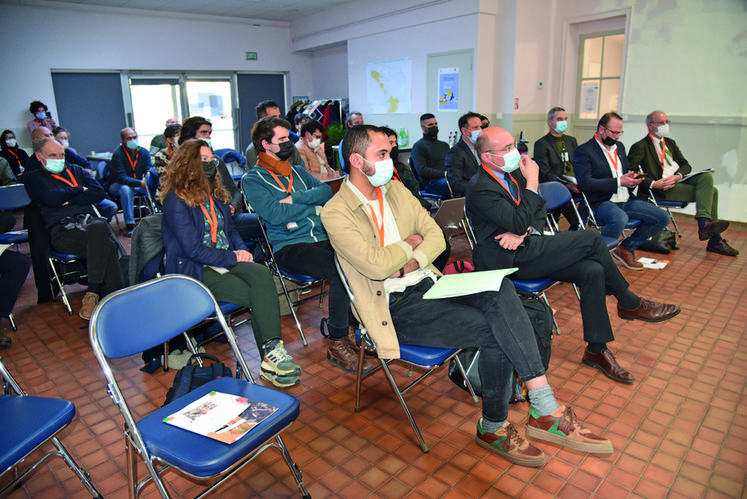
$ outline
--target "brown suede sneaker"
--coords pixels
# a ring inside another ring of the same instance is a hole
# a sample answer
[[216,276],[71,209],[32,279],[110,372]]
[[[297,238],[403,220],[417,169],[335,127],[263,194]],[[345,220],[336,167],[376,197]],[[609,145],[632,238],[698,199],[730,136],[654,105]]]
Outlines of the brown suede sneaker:
[[583,427],[576,417],[573,408],[569,405],[558,407],[551,416],[539,416],[532,406],[530,409],[527,430],[527,436],[555,443],[572,449],[590,453],[608,454],[613,452],[614,448],[610,441],[594,434]]
[[[349,337],[345,337],[338,340],[328,339],[329,345],[328,344],[327,358],[330,363],[342,369],[347,372],[353,373],[357,373],[358,360],[359,356],[350,343]],[[368,359],[364,358],[363,367],[363,373],[365,374],[376,366],[376,362],[372,359]]]
[[87,292],[84,296],[82,300],[82,306],[78,315],[85,320],[90,320],[91,315],[99,300],[99,295],[95,293],[91,292]]
[[545,456],[542,450],[535,447],[519,434],[516,428],[512,423],[508,422],[495,433],[486,433],[482,428],[482,417],[478,422],[476,436],[476,443],[480,446],[493,452],[515,464],[530,467],[537,467],[542,466],[545,462]]

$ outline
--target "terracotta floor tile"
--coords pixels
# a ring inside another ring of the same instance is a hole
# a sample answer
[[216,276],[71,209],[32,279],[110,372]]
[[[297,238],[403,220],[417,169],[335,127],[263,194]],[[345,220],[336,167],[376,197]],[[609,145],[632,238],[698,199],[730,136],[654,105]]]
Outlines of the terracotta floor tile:
[[[300,398],[301,415],[284,437],[312,496],[330,498],[551,498],[742,498],[747,491],[747,349],[743,348],[747,309],[743,305],[747,291],[747,262],[703,253],[702,244],[693,237],[695,225],[692,216],[677,214],[684,236],[665,271],[623,272],[633,291],[647,297],[667,296],[684,307],[679,317],[656,325],[618,319],[613,297],[607,298],[607,305],[616,338],[611,347],[620,361],[636,375],[636,384],[620,386],[580,361],[584,347],[579,304],[569,285],[555,286],[548,294],[564,333],[555,337],[548,378],[560,403],[571,403],[587,426],[613,440],[616,450],[611,456],[594,456],[542,442],[536,444],[547,453],[547,463],[540,469],[518,467],[474,444],[474,430],[481,408],[440,372],[405,395],[431,451],[424,454],[381,372],[364,381],[361,412],[354,413],[354,377],[330,367],[325,357],[326,342],[317,332],[322,311],[314,299],[297,308],[310,345],[303,348],[291,316],[281,317],[283,339],[304,373],[301,384],[286,391]],[[121,416],[109,397],[88,341],[86,324],[76,316],[69,317],[60,302],[37,305],[33,277],[29,276],[14,311],[20,329],[2,358],[32,394],[68,398],[76,403],[77,418],[63,433],[63,441],[87,469],[105,497],[124,497],[126,478]],[[216,497],[297,497],[297,491],[280,456],[271,451],[240,472],[236,479],[217,491]],[[141,417],[160,404],[175,372],[140,373],[139,358],[115,360],[124,392],[135,400],[135,417]],[[58,459],[40,469],[14,497],[89,497],[78,481]],[[248,322],[235,328],[253,374],[258,372],[259,358]],[[196,495],[197,484],[169,472],[166,478],[178,498]],[[747,225],[732,223],[728,238],[736,247],[747,248]],[[521,428],[527,420],[528,403],[509,408],[509,419]],[[470,257],[462,237],[452,239],[452,259]],[[85,289],[78,285],[67,287],[74,306],[78,305]],[[406,382],[408,372],[400,364],[391,365],[397,381]],[[226,345],[208,346],[221,357],[229,354]],[[151,486],[144,497],[156,497]]]

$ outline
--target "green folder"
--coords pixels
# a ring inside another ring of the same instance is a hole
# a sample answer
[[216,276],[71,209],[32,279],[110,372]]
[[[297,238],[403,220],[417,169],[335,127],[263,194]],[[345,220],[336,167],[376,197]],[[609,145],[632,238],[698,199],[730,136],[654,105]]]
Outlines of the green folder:
[[517,271],[519,268],[511,268],[486,271],[480,271],[458,274],[452,274],[441,277],[423,296],[424,299],[440,299],[468,295],[486,291],[498,291],[504,277]]

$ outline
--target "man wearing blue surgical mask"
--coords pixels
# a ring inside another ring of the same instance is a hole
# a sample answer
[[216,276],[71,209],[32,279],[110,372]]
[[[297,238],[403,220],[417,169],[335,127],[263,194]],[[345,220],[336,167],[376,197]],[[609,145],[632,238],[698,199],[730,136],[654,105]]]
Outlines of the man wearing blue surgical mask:
[[[566,133],[568,126],[568,117],[566,111],[561,107],[552,107],[547,114],[547,122],[550,132],[535,142],[533,159],[539,165],[541,182],[558,181],[566,185],[573,195],[579,195],[580,191],[576,183],[572,162],[577,143],[576,138]],[[580,223],[570,203],[561,207],[557,211],[563,215],[569,223],[571,230],[576,230]],[[557,219],[558,213],[554,213]]]
[[113,196],[117,196],[120,200],[120,205],[123,211],[127,231],[126,235],[130,237],[135,227],[133,202],[135,194],[143,195],[147,194],[144,176],[152,166],[150,152],[139,145],[137,132],[133,129],[128,127],[121,130],[120,135],[121,143],[112,154],[109,173],[106,179],[108,192]]
[[455,197],[463,197],[466,191],[467,184],[478,168],[480,163],[474,145],[478,137],[482,130],[481,121],[481,115],[473,112],[468,112],[459,118],[458,125],[461,132],[461,139],[446,153],[445,163],[450,184]]
[[[672,318],[680,312],[680,307],[649,301],[634,294],[620,272],[599,232],[589,230],[543,235],[546,213],[545,202],[537,192],[539,183],[539,166],[527,156],[519,157],[511,134],[502,128],[488,128],[483,131],[476,144],[482,163],[478,173],[469,181],[466,197],[466,212],[473,226],[477,241],[477,270],[484,270],[515,267],[519,269],[512,277],[524,280],[547,278],[576,284],[580,290],[580,303],[586,348],[581,361],[585,364],[599,369],[609,378],[622,383],[633,383],[634,376],[619,365],[607,346],[614,338],[606,306],[606,294],[614,295],[618,303],[618,314],[621,318],[657,322]],[[630,352],[631,357],[641,352]]]
[[79,166],[65,163],[65,148],[53,138],[44,137],[34,144],[35,155],[41,164],[41,169],[24,173],[23,180],[29,197],[38,208],[49,236],[51,245],[57,251],[85,256],[87,268],[88,289],[83,299],[79,314],[82,319],[89,320],[92,312],[104,292],[112,292],[122,287],[123,283],[116,244],[112,237],[111,229],[107,221],[98,217],[92,206],[105,198],[104,190],[88,171]]

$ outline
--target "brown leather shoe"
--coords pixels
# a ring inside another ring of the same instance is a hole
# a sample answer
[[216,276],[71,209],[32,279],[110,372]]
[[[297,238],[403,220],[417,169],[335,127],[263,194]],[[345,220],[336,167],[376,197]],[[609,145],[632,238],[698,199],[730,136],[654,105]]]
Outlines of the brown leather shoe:
[[632,383],[636,380],[630,373],[618,364],[614,355],[607,348],[598,354],[594,354],[585,349],[582,359],[583,364],[598,368],[601,371],[609,378],[622,383]]
[[644,268],[643,264],[635,260],[634,252],[629,251],[621,245],[618,245],[612,253],[613,256],[622,263],[623,266],[629,269],[634,270],[643,270]]
[[703,228],[698,230],[698,236],[701,241],[707,240],[711,238],[715,235],[721,234],[723,232],[729,227],[729,221],[721,220],[717,220],[715,221],[706,223]]
[[[359,354],[352,349],[349,340],[349,336],[337,340],[329,339],[328,344],[327,358],[330,363],[350,373],[357,373],[357,369]],[[375,367],[376,365],[374,360],[364,358],[363,369],[364,374]]]
[[621,308],[618,304],[618,316],[623,319],[630,320],[636,319],[651,322],[660,322],[672,318],[681,312],[681,307],[676,305],[655,302],[642,298],[639,307],[633,310],[628,310]]
[[[349,334],[344,338],[345,340],[355,353],[357,356],[360,349],[360,345],[358,342],[355,328],[353,326],[349,326]],[[367,345],[369,346],[364,347],[366,357],[377,357],[376,352],[371,345]]]
[[520,435],[515,427],[512,423],[508,422],[495,433],[486,433],[482,428],[482,418],[478,421],[476,436],[476,443],[480,446],[493,452],[515,464],[531,467],[537,467],[542,466],[545,462],[545,456],[543,451],[529,443],[525,438]]
[[725,239],[721,239],[718,243],[711,243],[710,241],[706,247],[706,252],[712,252],[723,255],[735,257],[739,255],[739,251],[730,246]]
[[611,441],[595,434],[581,425],[570,405],[558,407],[552,415],[544,416],[539,416],[535,409],[530,407],[529,418],[527,425],[527,436],[555,443],[568,448],[590,453],[607,454],[612,453],[614,449]]
[[90,320],[91,315],[99,300],[99,295],[95,293],[91,292],[87,292],[82,300],[82,306],[79,312],[79,316],[85,320]]

